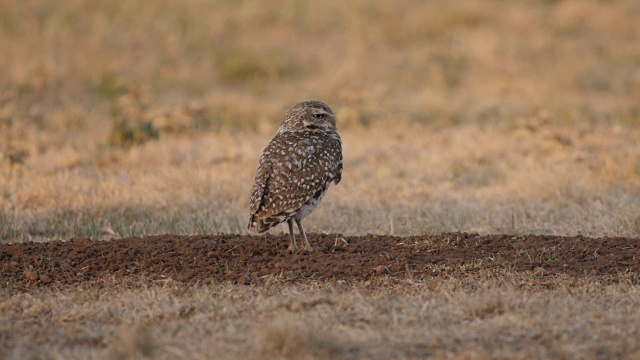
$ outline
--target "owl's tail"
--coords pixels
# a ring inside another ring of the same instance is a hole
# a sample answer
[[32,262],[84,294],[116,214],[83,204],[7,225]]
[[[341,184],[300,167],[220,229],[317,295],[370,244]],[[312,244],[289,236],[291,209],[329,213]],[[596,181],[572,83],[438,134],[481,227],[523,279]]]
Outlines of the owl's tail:
[[254,215],[256,214],[251,214],[250,217],[247,229],[250,233],[254,233],[261,234],[267,231],[270,227],[262,221],[263,220],[258,218]]
[[289,218],[285,216],[268,216],[264,218],[258,217],[254,212],[250,217],[247,229],[250,233],[254,233],[261,234],[267,231],[271,228],[287,220]]

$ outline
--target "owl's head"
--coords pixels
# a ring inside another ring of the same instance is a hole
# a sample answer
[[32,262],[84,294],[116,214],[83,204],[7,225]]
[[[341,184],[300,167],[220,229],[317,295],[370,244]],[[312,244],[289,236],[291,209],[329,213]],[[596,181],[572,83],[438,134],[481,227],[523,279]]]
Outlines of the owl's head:
[[282,125],[280,131],[306,130],[315,131],[321,131],[336,130],[336,116],[332,109],[325,103],[318,101],[306,101],[297,104],[288,111],[285,117]]

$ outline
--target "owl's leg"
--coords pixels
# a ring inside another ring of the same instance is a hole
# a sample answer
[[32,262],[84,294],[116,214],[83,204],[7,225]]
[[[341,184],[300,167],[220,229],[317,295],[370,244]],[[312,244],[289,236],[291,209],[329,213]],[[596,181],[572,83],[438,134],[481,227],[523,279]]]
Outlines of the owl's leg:
[[298,219],[296,218],[295,220],[297,224],[299,230],[303,237],[305,244],[305,248],[308,250],[313,250],[313,249],[308,241],[308,240],[302,225],[302,219]]
[[293,254],[294,253],[298,251],[299,249],[295,240],[294,233],[293,222],[293,218],[289,218],[288,220],[288,224],[290,235],[290,244],[287,250],[289,252]]

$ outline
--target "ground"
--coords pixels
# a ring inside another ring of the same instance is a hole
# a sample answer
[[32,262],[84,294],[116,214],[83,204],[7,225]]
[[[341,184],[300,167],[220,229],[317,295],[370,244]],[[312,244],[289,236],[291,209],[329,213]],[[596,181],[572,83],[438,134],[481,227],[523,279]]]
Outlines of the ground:
[[2,309],[0,347],[8,350],[4,358],[90,358],[208,358],[212,353],[221,358],[421,358],[427,356],[437,358],[634,358],[639,352],[640,318],[637,313],[640,254],[636,239],[517,235],[481,235],[473,233],[444,233],[439,235],[400,237],[371,235],[353,236],[310,234],[314,252],[286,253],[287,236],[173,235],[93,241],[83,238],[52,242],[0,244]]
[[0,258],[5,288],[25,290],[44,285],[51,286],[78,284],[108,278],[138,276],[152,280],[170,279],[191,284],[229,282],[235,284],[259,284],[268,279],[294,283],[314,281],[338,281],[359,282],[381,277],[397,280],[422,280],[426,278],[458,276],[488,269],[495,271],[533,272],[543,285],[544,280],[561,276],[581,277],[590,276],[612,280],[626,274],[637,274],[640,269],[640,249],[633,238],[599,238],[523,235],[485,235],[461,233],[447,233],[439,235],[405,237],[377,236],[312,235],[314,252],[302,251],[291,256],[284,247],[288,236],[260,236],[254,237],[233,235],[189,236],[167,235],[94,242],[85,238],[38,243],[0,244]]

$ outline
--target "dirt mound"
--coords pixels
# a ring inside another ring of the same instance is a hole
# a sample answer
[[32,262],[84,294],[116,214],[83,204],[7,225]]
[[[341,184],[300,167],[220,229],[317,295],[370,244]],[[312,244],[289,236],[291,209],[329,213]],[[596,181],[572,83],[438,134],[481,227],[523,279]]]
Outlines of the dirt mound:
[[291,254],[285,252],[288,240],[286,235],[253,237],[233,235],[180,236],[168,235],[100,241],[79,238],[42,243],[0,244],[0,269],[3,287],[24,290],[37,286],[64,285],[115,277],[140,276],[151,279],[171,278],[178,281],[206,283],[228,281],[243,284],[260,282],[269,277],[276,277],[285,281],[329,280],[365,280],[382,276],[416,279],[438,276],[461,276],[486,269],[510,271],[530,271],[539,276],[555,276],[563,273],[572,276],[602,276],[614,278],[622,274],[638,274],[640,269],[640,239],[626,238],[601,238],[541,236],[484,235],[461,233],[448,233],[440,235],[408,237],[377,236],[373,235],[349,237],[340,235],[311,234],[309,238],[316,251]]

